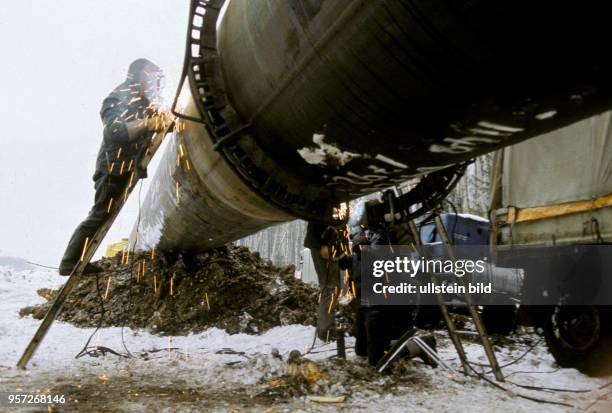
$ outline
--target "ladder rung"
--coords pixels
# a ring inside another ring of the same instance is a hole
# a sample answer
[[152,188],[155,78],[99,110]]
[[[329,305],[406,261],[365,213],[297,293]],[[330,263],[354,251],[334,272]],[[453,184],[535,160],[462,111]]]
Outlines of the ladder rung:
[[479,336],[479,333],[474,331],[462,330],[455,330],[455,333],[460,335],[471,336]]

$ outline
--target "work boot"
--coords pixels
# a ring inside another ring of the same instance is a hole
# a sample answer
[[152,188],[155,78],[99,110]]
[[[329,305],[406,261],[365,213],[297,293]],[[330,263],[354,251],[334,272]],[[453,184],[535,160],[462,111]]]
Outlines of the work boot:
[[[81,275],[96,275],[104,272],[104,269],[100,266],[96,264],[92,263],[88,263],[83,270]],[[75,266],[69,266],[67,267],[60,267],[59,274],[63,276],[69,276],[72,272]]]
[[[418,337],[426,344],[436,353],[436,341],[434,335],[427,335]],[[421,358],[424,363],[434,368],[437,367],[437,362],[431,358],[421,349],[418,357]]]

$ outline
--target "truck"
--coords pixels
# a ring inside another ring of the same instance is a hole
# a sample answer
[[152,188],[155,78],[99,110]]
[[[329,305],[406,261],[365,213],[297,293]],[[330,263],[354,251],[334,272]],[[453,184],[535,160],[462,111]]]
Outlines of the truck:
[[[495,245],[499,260],[503,262],[510,251],[517,248],[532,251],[553,246],[564,249],[562,256],[545,256],[541,254],[525,254],[522,260],[525,266],[525,288],[538,289],[544,294],[549,282],[541,279],[541,271],[528,269],[535,268],[574,265],[579,269],[575,275],[576,282],[568,284],[572,290],[589,284],[592,279],[608,280],[612,275],[612,267],[590,265],[591,255],[584,255],[584,250],[612,244],[612,112],[608,111],[499,151],[495,154],[492,184],[491,243]],[[550,305],[521,305],[521,322],[541,328],[547,344],[552,354],[560,365],[577,367],[587,365],[591,357],[602,346],[610,332],[610,307],[603,305],[564,305],[563,299]]]

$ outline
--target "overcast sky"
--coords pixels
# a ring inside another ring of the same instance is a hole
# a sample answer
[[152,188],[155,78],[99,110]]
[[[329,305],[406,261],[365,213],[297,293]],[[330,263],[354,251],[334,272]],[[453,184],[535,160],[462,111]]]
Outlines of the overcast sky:
[[[168,90],[176,85],[182,66],[188,9],[188,0],[20,0],[3,2],[0,13],[0,117],[2,124],[0,135],[0,255],[24,257],[47,265],[57,266],[70,236],[92,206],[94,193],[92,177],[101,138],[100,104],[108,93],[124,79],[129,63],[137,58],[146,57],[160,66],[166,73]],[[136,191],[99,250],[104,250],[107,244],[128,236],[137,215]]]

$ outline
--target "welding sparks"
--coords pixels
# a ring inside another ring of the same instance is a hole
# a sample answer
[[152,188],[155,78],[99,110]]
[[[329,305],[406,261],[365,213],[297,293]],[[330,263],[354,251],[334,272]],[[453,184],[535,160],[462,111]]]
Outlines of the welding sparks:
[[111,283],[112,278],[113,277],[109,275],[107,281],[106,289],[105,291],[104,300],[107,300],[108,298],[109,291]]
[[334,302],[335,297],[335,293],[336,292],[332,293],[330,303],[328,309],[328,314],[330,314],[331,313]]
[[82,253],[80,258],[80,262],[83,262],[88,245],[89,241],[89,237],[86,237],[85,241],[84,242]]

